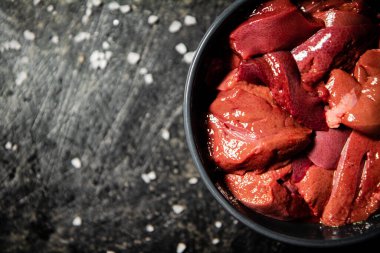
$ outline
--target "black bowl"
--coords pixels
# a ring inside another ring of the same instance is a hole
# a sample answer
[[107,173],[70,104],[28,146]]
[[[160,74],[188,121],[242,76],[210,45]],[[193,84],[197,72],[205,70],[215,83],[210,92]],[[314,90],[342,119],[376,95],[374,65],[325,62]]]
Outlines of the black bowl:
[[[206,80],[210,78],[208,70],[212,64],[213,59],[217,59],[228,50],[228,35],[240,23],[247,18],[254,8],[262,1],[240,0],[233,3],[221,14],[211,26],[201,41],[189,71],[186,84],[184,104],[184,114],[185,128],[188,145],[193,159],[205,184],[217,201],[230,213],[241,222],[257,232],[276,240],[297,245],[318,247],[341,246],[361,242],[380,234],[380,215],[375,216],[362,223],[346,225],[338,228],[303,222],[281,221],[266,217],[244,207],[235,199],[224,184],[221,175],[215,169],[215,165],[209,158],[207,146],[207,136],[205,126],[205,116],[208,107],[215,96],[215,87],[211,87]],[[223,76],[214,75],[215,82]],[[222,74],[226,74],[223,69],[217,69]]]

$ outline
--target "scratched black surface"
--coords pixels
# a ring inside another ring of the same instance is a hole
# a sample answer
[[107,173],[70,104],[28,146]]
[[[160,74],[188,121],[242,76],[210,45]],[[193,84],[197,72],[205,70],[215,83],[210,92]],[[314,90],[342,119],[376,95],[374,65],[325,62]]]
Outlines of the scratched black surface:
[[[186,252],[309,252],[314,250],[290,246],[261,236],[237,222],[219,206],[200,181],[196,184],[189,184],[188,179],[199,176],[192,162],[185,143],[182,114],[182,103],[185,79],[189,65],[173,47],[182,41],[192,52],[215,17],[233,1],[221,0],[204,1],[198,0],[164,0],[118,1],[132,6],[132,11],[124,14],[117,10],[110,10],[106,1],[86,12],[86,1],[65,0],[41,1],[34,5],[32,0],[1,0],[0,5],[0,238],[0,252],[175,252],[179,242],[186,244]],[[92,69],[90,57],[96,49],[100,52],[111,51],[112,55],[104,69]],[[197,17],[197,25],[184,27],[177,33],[170,33],[167,28],[174,19],[182,22],[186,14]],[[142,55],[137,65],[128,63],[127,56],[130,51]],[[154,171],[158,177],[149,183],[144,182],[141,175]],[[146,68],[153,77],[153,84],[146,83],[140,68]],[[159,23],[152,25],[148,24],[147,19],[152,14],[159,16]],[[176,214],[171,207],[176,204],[186,207],[182,213]],[[83,165],[75,169],[70,161],[78,157]],[[355,247],[361,248],[375,246],[375,240]],[[34,40],[27,39],[26,29],[36,34]],[[81,226],[73,226],[74,217],[81,217]],[[82,31],[91,35],[80,41],[78,36]],[[153,233],[146,230],[148,223],[154,227]],[[108,41],[109,49],[101,48],[104,41]],[[223,222],[219,229],[213,224],[217,221]],[[116,18],[121,23],[116,26],[112,23]],[[216,244],[211,242],[215,237],[221,241]],[[169,137],[162,134],[167,129]],[[82,19],[88,15],[88,22]]]

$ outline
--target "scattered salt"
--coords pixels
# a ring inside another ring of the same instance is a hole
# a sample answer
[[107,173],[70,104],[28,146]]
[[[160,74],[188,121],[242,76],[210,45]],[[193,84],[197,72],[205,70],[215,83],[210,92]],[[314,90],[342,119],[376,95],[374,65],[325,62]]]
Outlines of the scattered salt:
[[53,5],[49,5],[47,8],[47,9],[48,12],[52,12],[54,10],[54,6]]
[[219,244],[220,240],[219,238],[213,238],[212,241],[213,246],[214,245]]
[[182,26],[181,22],[180,22],[176,20],[174,21],[170,24],[169,29],[168,29],[170,33],[174,33],[178,32],[181,28]]
[[150,15],[148,18],[148,24],[152,25],[158,22],[159,18],[158,16],[154,15]]
[[72,222],[73,226],[81,226],[82,225],[82,221],[81,217],[78,216],[74,218]]
[[12,151],[17,151],[18,147],[17,143],[16,145],[15,143],[12,147]]
[[86,32],[80,32],[74,37],[74,41],[77,43],[82,42],[82,41],[90,39],[91,36],[90,33]]
[[185,63],[190,64],[191,64],[191,63],[193,60],[195,53],[196,52],[190,51],[192,52],[187,52],[184,56],[183,58],[185,62]]
[[114,26],[118,26],[120,23],[121,22],[117,19],[115,19],[114,18],[113,23]]
[[196,18],[194,16],[186,15],[184,19],[184,24],[187,26],[191,26],[196,24],[197,22]]
[[187,48],[185,44],[184,43],[180,43],[175,46],[175,50],[180,54],[183,55],[187,52]]
[[185,209],[186,208],[182,205],[181,205],[176,204],[172,206],[172,208],[175,214],[179,214],[183,212]]
[[15,82],[17,86],[21,85],[27,78],[28,77],[27,72],[23,71],[19,73],[18,72]]
[[8,141],[5,145],[5,149],[10,150],[12,149],[12,143]]
[[35,38],[35,34],[29,30],[25,30],[23,34],[25,39],[28,40],[33,41]]
[[144,67],[140,69],[139,72],[141,75],[144,75],[148,73],[148,72],[147,68]]
[[7,41],[3,42],[0,46],[0,52],[3,52],[9,50],[20,50],[21,48],[21,44],[16,40],[10,40],[12,41]]
[[144,75],[144,80],[146,84],[152,84],[154,82],[153,77],[153,75],[149,73]]
[[220,221],[216,221],[214,224],[216,228],[221,228],[222,226],[222,222]]
[[33,0],[33,5],[35,6],[39,4],[41,0]]
[[58,44],[59,40],[59,37],[56,35],[55,35],[51,38],[51,42],[55,44]]
[[133,65],[137,64],[138,63],[140,59],[140,55],[139,54],[134,52],[130,52],[127,57],[128,64],[129,63]]
[[198,178],[194,177],[193,177],[189,179],[188,182],[189,184],[193,185],[198,183]]
[[149,224],[145,227],[145,228],[147,232],[151,233],[152,231],[153,233],[154,229],[153,225]]
[[114,1],[112,3],[111,1],[108,5],[108,9],[112,11],[114,10],[118,10],[120,7],[119,3]]
[[120,7],[120,12],[124,14],[127,13],[128,13],[132,10],[131,9],[130,5],[123,5],[121,6]]
[[112,56],[112,52],[109,51],[103,52],[96,50],[91,54],[90,59],[90,67],[93,69],[105,69],[108,63],[108,61],[111,57]]
[[180,244],[179,242],[176,249],[176,253],[183,253],[186,249],[186,244],[182,243],[181,241]]
[[77,169],[80,169],[82,165],[81,160],[78,158],[73,158],[71,161],[72,166]]
[[166,129],[162,129],[161,132],[161,136],[165,141],[166,139],[166,141],[170,139],[170,132]]

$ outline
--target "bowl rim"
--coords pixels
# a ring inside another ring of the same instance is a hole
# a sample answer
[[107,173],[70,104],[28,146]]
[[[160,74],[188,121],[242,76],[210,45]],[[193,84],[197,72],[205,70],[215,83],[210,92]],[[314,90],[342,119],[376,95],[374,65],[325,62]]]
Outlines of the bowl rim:
[[219,15],[216,18],[203,37],[196,51],[188,72],[184,94],[183,111],[185,133],[188,147],[190,151],[192,158],[201,177],[206,186],[218,203],[234,217],[251,229],[265,236],[275,240],[299,246],[316,247],[322,248],[327,247],[345,246],[355,244],[374,237],[380,233],[380,229],[375,229],[368,232],[351,237],[325,240],[323,239],[310,239],[300,238],[283,234],[272,230],[258,224],[239,213],[226,199],[213,183],[207,173],[205,168],[202,163],[195,144],[193,130],[191,124],[191,97],[195,78],[197,73],[208,43],[213,37],[214,34],[218,31],[225,20],[243,4],[251,0],[237,0],[230,5]]

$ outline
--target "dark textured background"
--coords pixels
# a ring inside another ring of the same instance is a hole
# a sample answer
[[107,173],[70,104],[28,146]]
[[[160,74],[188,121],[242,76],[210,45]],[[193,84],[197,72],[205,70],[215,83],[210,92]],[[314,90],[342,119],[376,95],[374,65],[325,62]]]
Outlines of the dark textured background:
[[[101,5],[87,8],[86,1],[67,0],[41,1],[34,5],[32,0],[0,0],[0,241],[0,252],[175,252],[179,242],[186,244],[186,252],[310,252],[314,250],[295,247],[271,240],[255,233],[236,221],[219,206],[201,182],[190,184],[189,179],[198,176],[186,147],[183,127],[182,104],[185,79],[189,66],[174,48],[181,41],[193,52],[207,28],[218,14],[233,1],[223,0],[204,1],[200,0],[118,0],[122,4],[131,4],[132,12],[124,14],[108,8],[108,1],[103,0]],[[90,57],[95,50],[104,52],[109,50],[112,54],[105,69],[91,69]],[[187,14],[195,16],[198,22],[193,26],[184,26],[176,33],[167,32],[172,20],[182,21]],[[128,63],[127,56],[130,51],[141,54],[141,60],[135,65]],[[146,83],[140,68],[146,68],[153,77],[153,84]],[[142,175],[153,171],[157,178],[148,183],[144,182]],[[149,26],[147,19],[152,13],[160,18],[157,24]],[[34,32],[35,40],[29,40],[24,35],[25,29]],[[82,31],[91,36],[79,42],[75,38]],[[78,157],[83,165],[75,169],[70,161]],[[173,205],[184,206],[184,211],[178,214],[173,211]],[[81,226],[73,226],[74,217],[81,217]],[[356,247],[361,249],[375,245],[373,241]],[[82,21],[87,9],[91,10],[87,23]],[[111,47],[105,50],[101,47],[105,40]],[[155,228],[151,233],[145,229],[149,224]],[[216,221],[222,221],[220,229],[214,225]],[[113,25],[113,19],[119,19],[120,25]]]

